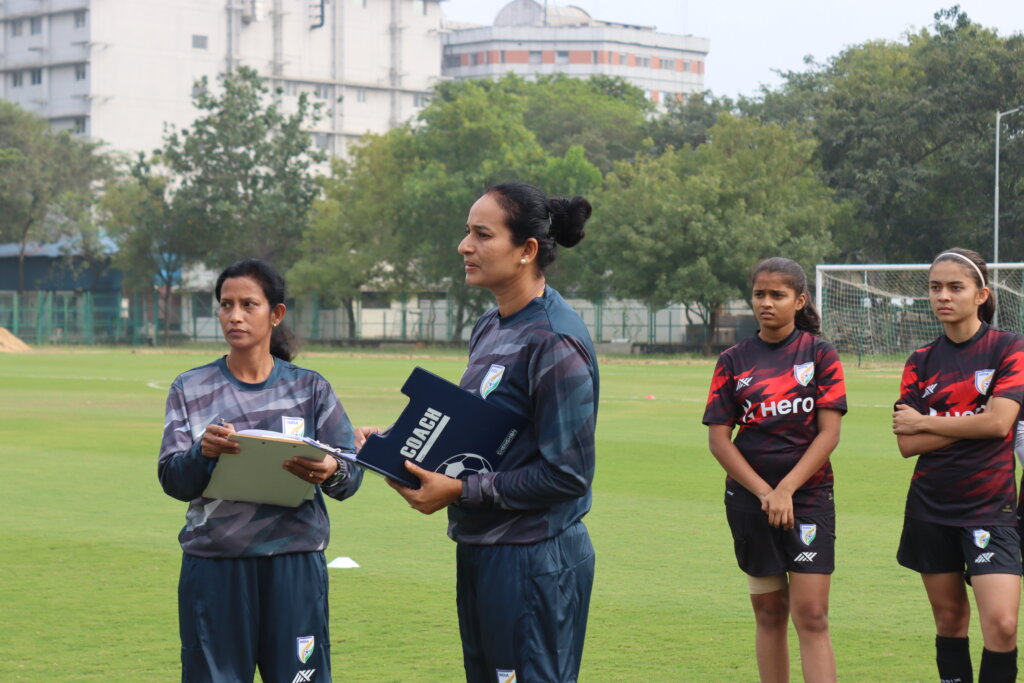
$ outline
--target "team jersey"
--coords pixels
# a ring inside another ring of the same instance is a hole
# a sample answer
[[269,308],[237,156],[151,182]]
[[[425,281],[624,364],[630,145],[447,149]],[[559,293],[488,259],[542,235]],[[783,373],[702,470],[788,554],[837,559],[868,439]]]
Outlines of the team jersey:
[[[966,342],[956,343],[944,335],[912,354],[904,367],[899,401],[922,413],[951,417],[972,415],[981,411],[992,397],[1003,397],[1021,403],[1024,398],[1024,337],[982,325],[977,333]],[[948,446],[918,456],[906,503],[906,515],[911,518],[952,526],[1015,525],[1014,428],[1002,438],[961,439]]]
[[[166,494],[189,503],[185,525],[178,538],[185,553],[202,557],[255,557],[326,549],[329,539],[329,525],[321,487],[316,487],[314,498],[294,508],[202,497],[217,461],[201,454],[201,439],[207,426],[222,418],[236,430],[259,429],[285,432],[285,425],[294,426],[301,419],[303,435],[354,452],[354,430],[328,382],[321,375],[276,358],[274,368],[264,383],[253,384],[240,382],[229,371],[224,357],[212,363],[186,372],[177,377],[169,390],[164,431],[158,463],[158,476]],[[339,501],[354,494],[362,480],[362,468],[352,467],[338,483],[322,490]]]
[[[774,488],[794,467],[818,433],[817,409],[833,409],[845,414],[847,407],[843,369],[836,350],[825,340],[797,329],[783,341],[769,344],[756,336],[744,340],[721,354],[714,372],[703,420],[703,424],[740,425],[733,443],[757,474]],[[809,514],[833,511],[833,474],[830,460],[826,461],[792,496],[795,514]],[[759,511],[762,505],[757,497],[727,475],[725,500],[728,508]]]
[[529,424],[506,451],[498,471],[469,475],[460,503],[449,506],[449,536],[457,542],[480,545],[533,543],[555,536],[585,515],[591,504],[591,486],[595,465],[595,431],[599,385],[598,367],[590,337],[581,319],[555,290],[547,286],[544,293],[515,314],[501,318],[495,308],[483,315],[474,328],[470,342],[470,359],[460,382],[461,388],[529,418]]

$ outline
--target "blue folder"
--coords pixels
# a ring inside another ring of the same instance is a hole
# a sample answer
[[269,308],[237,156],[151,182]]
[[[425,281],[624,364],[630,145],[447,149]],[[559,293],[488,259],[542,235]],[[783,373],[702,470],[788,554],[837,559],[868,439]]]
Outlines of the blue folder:
[[384,433],[370,435],[352,462],[413,488],[420,488],[419,480],[405,469],[404,462],[410,459],[422,468],[458,478],[477,472],[497,471],[505,453],[527,424],[527,418],[511,410],[495,405],[424,369],[416,367],[400,390],[409,397],[409,402],[395,423]]

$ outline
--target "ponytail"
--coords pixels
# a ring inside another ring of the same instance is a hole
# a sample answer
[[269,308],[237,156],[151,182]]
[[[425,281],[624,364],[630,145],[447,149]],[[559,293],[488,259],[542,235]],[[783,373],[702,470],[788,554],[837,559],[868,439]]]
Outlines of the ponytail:
[[795,325],[797,328],[815,336],[821,336],[821,324],[820,317],[814,305],[813,300],[808,293],[804,307],[796,312],[795,319]]
[[271,355],[280,359],[288,362],[292,361],[297,354],[298,346],[298,340],[292,331],[283,322],[272,329],[270,344],[270,351]]
[[532,238],[537,240],[538,250],[535,262],[541,274],[556,258],[558,245],[568,249],[579,243],[585,236],[585,224],[592,214],[592,206],[586,198],[577,196],[571,198],[559,197],[548,197],[539,187],[519,182],[497,184],[487,189],[483,194],[492,196],[504,213],[506,224],[512,234],[513,244],[522,245]]

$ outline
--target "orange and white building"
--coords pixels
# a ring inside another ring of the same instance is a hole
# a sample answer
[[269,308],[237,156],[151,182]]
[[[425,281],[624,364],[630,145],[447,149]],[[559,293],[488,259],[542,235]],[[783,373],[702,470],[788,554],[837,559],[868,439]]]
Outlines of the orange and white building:
[[592,17],[584,10],[573,6],[556,6],[534,0],[512,0],[498,12],[493,25],[477,26],[447,22],[445,26],[442,71],[444,77],[457,79],[478,78],[497,78],[511,72],[529,79],[539,75],[560,73],[584,79],[597,74],[621,77],[642,89],[651,101],[663,104],[672,99],[684,99],[688,94],[704,91],[705,65],[710,42],[707,38],[661,33],[654,27],[601,21]]

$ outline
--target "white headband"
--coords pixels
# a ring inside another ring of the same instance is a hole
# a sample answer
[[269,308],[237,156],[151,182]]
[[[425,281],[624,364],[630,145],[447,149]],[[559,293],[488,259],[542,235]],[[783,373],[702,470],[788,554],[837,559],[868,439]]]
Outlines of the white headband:
[[938,255],[933,262],[932,266],[945,256],[952,256],[961,259],[970,265],[975,270],[983,289],[986,285],[985,277],[983,277],[979,267],[972,260],[965,256],[955,252],[943,252]]

